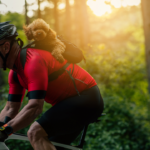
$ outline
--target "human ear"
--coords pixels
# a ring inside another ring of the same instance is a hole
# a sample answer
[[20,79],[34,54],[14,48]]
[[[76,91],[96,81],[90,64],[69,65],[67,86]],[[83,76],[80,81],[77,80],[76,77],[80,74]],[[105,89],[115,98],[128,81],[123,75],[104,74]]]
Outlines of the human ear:
[[7,54],[9,52],[10,48],[10,43],[8,42],[7,41],[4,45],[5,50],[5,54]]

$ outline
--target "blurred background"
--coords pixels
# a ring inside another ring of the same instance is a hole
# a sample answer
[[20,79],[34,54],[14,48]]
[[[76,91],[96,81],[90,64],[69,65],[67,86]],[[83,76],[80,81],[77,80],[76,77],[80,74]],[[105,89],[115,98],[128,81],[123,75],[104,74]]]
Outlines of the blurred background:
[[[31,23],[34,19],[41,18],[45,20],[57,33],[76,45],[81,48],[86,58],[86,63],[82,62],[79,65],[90,73],[94,78],[99,86],[105,103],[105,107],[104,111],[107,115],[101,118],[101,122],[92,124],[89,126],[85,141],[84,150],[150,150],[150,78],[150,62],[149,58],[150,52],[150,9],[150,0],[0,0],[0,22],[8,21],[17,26],[20,38],[27,44],[28,42],[22,29],[22,25]],[[8,74],[9,70],[6,71],[0,70],[0,110],[2,110],[7,100],[8,94]],[[28,142],[23,142],[18,140],[14,141],[10,141],[6,142],[11,150],[33,150]],[[51,107],[51,105],[44,103],[44,112]],[[28,100],[25,96],[22,107],[28,103]],[[18,132],[26,134],[28,127]],[[77,140],[73,143],[73,144],[77,144]]]

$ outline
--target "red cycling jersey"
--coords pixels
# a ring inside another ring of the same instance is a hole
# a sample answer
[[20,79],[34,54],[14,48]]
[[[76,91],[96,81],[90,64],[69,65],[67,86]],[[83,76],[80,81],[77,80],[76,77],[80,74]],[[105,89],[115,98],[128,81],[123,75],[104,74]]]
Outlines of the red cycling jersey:
[[[26,62],[24,68],[24,70],[20,60],[20,52],[17,58],[15,63],[15,67],[11,70],[10,69],[9,78],[9,101],[22,101],[25,91],[25,89],[27,89],[29,94],[29,99],[33,99],[38,98],[36,99],[44,98],[46,102],[47,102],[53,105],[69,97],[71,97],[77,95],[74,85],[68,73],[65,70],[58,78],[54,80],[49,82],[48,79],[48,75],[58,70],[64,66],[67,62],[67,60],[63,63],[58,62],[51,54],[50,52],[42,50],[30,48],[27,49],[26,58]],[[81,92],[92,87],[96,85],[96,83],[92,76],[87,72],[83,69],[77,65],[70,64],[66,69],[67,70],[71,70],[71,73],[75,81],[76,86],[79,92]],[[15,73],[17,73],[16,75],[18,82],[14,79]]]

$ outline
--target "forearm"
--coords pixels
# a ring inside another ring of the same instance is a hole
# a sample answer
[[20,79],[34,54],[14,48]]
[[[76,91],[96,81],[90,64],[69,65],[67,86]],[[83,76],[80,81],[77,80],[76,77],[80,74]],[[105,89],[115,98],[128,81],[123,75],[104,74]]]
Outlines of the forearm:
[[0,116],[0,121],[3,122],[4,122],[6,116],[10,117],[12,120],[18,113],[18,111],[17,111],[12,108],[4,107],[5,108],[1,111]]
[[8,121],[8,125],[9,125],[13,128],[13,132],[15,132],[23,128],[24,128],[33,122],[36,117],[43,111],[37,107],[33,107],[26,105],[18,114],[16,117],[9,122]]

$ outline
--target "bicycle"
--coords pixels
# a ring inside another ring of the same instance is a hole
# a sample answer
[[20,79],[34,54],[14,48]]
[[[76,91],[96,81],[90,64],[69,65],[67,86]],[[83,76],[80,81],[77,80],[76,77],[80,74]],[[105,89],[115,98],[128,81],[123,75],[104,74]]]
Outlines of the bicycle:
[[[72,150],[83,150],[83,146],[85,141],[84,139],[85,139],[86,132],[89,124],[92,124],[90,123],[86,125],[85,125],[83,130],[82,133],[79,144],[78,146],[73,146],[59,143],[55,142],[52,142],[51,140],[51,142],[53,145],[65,148]],[[18,140],[29,141],[28,137],[25,135],[15,133],[11,135],[4,141],[6,141],[10,139]],[[0,150],[9,150],[9,149],[5,143],[6,142],[0,142]],[[97,120],[94,122],[98,122],[102,120]],[[103,116],[106,114],[101,114],[101,116]],[[92,123],[94,123],[93,121]]]

